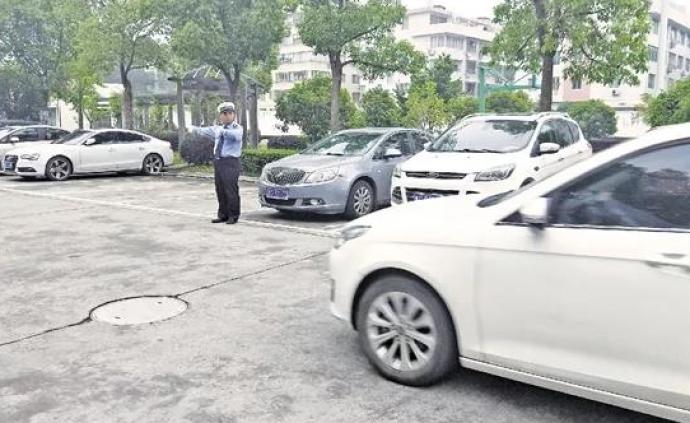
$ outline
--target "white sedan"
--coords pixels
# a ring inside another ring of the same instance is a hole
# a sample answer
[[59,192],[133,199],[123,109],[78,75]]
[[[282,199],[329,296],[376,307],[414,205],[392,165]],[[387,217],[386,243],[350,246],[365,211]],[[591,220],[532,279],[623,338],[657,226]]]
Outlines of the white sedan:
[[382,375],[401,384],[428,385],[447,375],[458,365],[666,418],[690,423],[690,137],[690,123],[653,130],[638,140],[622,144],[517,192],[490,197],[478,202],[470,197],[450,197],[418,202],[378,212],[349,224],[329,257],[332,277],[331,312],[355,326],[364,353]]
[[56,181],[63,181],[75,174],[110,172],[122,172],[137,171],[146,174],[157,174],[173,162],[173,152],[169,142],[157,139],[135,131],[106,129],[77,131],[61,139],[48,144],[39,144],[12,150],[5,155],[4,164],[4,173],[12,175],[16,175],[26,178],[44,177]]

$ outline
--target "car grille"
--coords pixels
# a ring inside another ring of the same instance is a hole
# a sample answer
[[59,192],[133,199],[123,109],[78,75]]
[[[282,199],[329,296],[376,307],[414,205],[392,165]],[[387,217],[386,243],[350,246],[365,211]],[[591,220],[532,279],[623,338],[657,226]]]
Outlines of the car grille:
[[266,175],[266,179],[270,182],[274,184],[281,185],[293,185],[301,182],[305,175],[304,171],[298,169],[281,167],[275,167],[267,170]]
[[428,189],[410,188],[406,188],[406,197],[407,201],[414,201],[420,197],[442,197],[455,195],[459,195],[459,191],[455,190],[448,190]]
[[294,206],[296,203],[296,199],[281,200],[279,199],[272,199],[264,197],[264,200],[267,204],[279,206]]
[[3,170],[12,171],[14,171],[18,160],[18,156],[14,155],[6,155],[4,158],[2,165]]
[[416,178],[439,179],[453,179],[457,180],[462,179],[467,175],[465,173],[445,172],[437,172],[415,171],[407,171],[405,173],[407,177]]

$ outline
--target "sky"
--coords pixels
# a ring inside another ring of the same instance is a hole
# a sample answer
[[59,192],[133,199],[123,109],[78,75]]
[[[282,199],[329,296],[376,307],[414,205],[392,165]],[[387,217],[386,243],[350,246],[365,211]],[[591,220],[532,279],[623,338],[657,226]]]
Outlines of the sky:
[[444,6],[448,9],[464,17],[491,17],[493,8],[497,4],[502,0],[403,0],[403,4],[408,8],[415,8],[424,7],[428,5],[432,5],[439,4]]

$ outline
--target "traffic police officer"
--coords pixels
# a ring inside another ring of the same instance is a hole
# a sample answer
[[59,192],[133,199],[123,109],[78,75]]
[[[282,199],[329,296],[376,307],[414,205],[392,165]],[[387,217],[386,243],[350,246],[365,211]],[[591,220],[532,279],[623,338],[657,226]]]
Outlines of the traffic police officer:
[[194,132],[214,139],[214,152],[213,159],[216,193],[219,206],[217,216],[211,223],[221,223],[236,224],[240,215],[240,201],[238,180],[241,170],[241,156],[243,133],[243,128],[235,122],[236,116],[235,105],[230,102],[223,102],[218,107],[220,125],[201,128],[194,128]]

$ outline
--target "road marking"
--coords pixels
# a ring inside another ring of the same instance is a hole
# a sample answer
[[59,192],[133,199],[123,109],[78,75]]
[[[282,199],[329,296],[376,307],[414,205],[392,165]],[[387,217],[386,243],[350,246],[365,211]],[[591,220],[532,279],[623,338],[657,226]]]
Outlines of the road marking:
[[[43,193],[0,187],[0,191],[27,196],[65,201],[78,202],[109,207],[116,207],[131,210],[157,213],[167,215],[193,217],[198,218],[209,219],[208,215],[204,214],[165,209],[106,201]],[[338,236],[337,232],[327,230],[313,229],[289,225],[263,222],[247,219],[241,219],[239,224],[264,228],[281,230],[323,237],[334,238]]]

